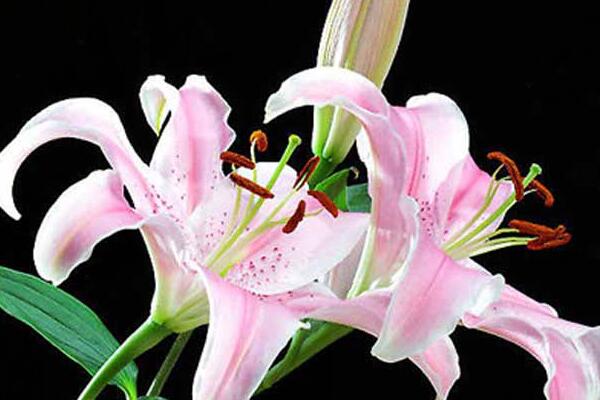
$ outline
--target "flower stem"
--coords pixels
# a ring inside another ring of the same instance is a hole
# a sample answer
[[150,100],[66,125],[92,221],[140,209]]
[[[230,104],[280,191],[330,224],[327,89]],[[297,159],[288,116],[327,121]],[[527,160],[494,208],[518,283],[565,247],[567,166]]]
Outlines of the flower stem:
[[312,321],[313,327],[309,330],[302,330],[298,331],[293,340],[288,351],[283,359],[272,368],[268,372],[255,394],[260,393],[270,388],[276,383],[326,347],[350,333],[353,329],[349,327],[341,325],[326,322]]
[[189,340],[194,330],[191,330],[178,335],[161,366],[150,387],[147,394],[148,397],[159,396],[176,363]]
[[156,345],[160,342],[172,332],[167,328],[149,319],[148,319],[119,347],[96,373],[78,398],[78,400],[92,400],[96,398],[110,381],[127,365],[137,357]]

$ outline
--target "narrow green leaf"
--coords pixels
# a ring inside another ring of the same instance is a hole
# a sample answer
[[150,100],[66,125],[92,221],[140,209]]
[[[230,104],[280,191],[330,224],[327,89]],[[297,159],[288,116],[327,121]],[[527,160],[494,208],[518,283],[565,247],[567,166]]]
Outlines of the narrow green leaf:
[[349,186],[346,189],[346,198],[347,202],[348,210],[354,212],[370,212],[371,208],[371,199],[368,193],[368,186],[365,182],[365,184],[361,184]]
[[348,168],[337,172],[319,183],[314,189],[326,193],[334,202],[339,209],[343,211],[348,211],[346,197],[346,190],[348,177],[352,169]]
[[[34,276],[9,269],[4,267],[0,267],[0,308],[10,315],[31,327],[53,345],[70,358],[79,364],[90,374],[94,375],[111,354],[118,348],[119,344],[99,318],[91,309],[72,296],[48,283]],[[131,399],[136,397],[136,389],[137,367],[132,362],[116,376],[113,383],[120,387]]]

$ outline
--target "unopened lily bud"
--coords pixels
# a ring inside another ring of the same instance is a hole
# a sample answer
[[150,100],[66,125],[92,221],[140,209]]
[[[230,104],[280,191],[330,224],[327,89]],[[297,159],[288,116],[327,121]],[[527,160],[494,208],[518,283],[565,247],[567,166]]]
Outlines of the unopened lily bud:
[[[345,68],[361,73],[381,88],[393,61],[401,37],[408,8],[409,0],[333,0],[322,33],[317,62],[317,66],[333,66]],[[329,106],[315,108],[312,144],[313,152],[321,157],[322,161],[312,181],[316,183],[327,176],[345,158],[353,144],[360,129],[358,121],[343,110]]]

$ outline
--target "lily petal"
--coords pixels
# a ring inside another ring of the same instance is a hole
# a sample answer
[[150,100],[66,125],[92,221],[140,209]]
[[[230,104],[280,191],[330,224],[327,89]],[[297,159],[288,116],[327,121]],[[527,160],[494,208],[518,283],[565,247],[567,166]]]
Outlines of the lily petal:
[[370,276],[370,281],[375,281],[391,277],[398,269],[400,260],[406,260],[414,243],[412,239],[416,236],[413,207],[408,205],[410,201],[402,198],[403,189],[405,184],[404,174],[406,158],[404,146],[398,130],[407,129],[415,122],[408,117],[392,121],[395,113],[375,85],[363,76],[348,70],[332,67],[321,67],[303,71],[286,80],[278,91],[269,98],[266,107],[265,122],[294,108],[307,105],[322,106],[330,105],[340,107],[351,113],[361,122],[369,142],[370,152],[363,154],[369,173],[369,192],[372,199],[371,226],[367,235],[367,243],[362,262]]
[[585,400],[598,398],[600,394],[600,366],[598,362],[600,346],[600,327],[591,328],[558,318],[555,311],[545,304],[538,303],[508,286],[504,290],[500,299],[495,302],[479,315],[468,314],[462,319],[465,326],[493,334],[512,342],[525,349],[543,364],[549,379],[543,391],[549,400]]
[[[482,206],[492,179],[490,175],[483,171],[477,166],[472,158],[468,156],[450,172],[450,178],[442,184],[439,190],[449,207],[445,207],[446,211],[445,215],[438,215],[436,224],[439,244],[450,237],[470,221]],[[511,194],[513,190],[511,182],[501,182],[496,193],[487,209],[481,215],[480,220],[484,220],[494,212]],[[480,234],[482,235],[496,230],[503,220],[501,215]]]
[[412,97],[407,103],[407,108],[396,107],[396,112],[400,114],[408,113],[415,121],[412,130],[403,131],[404,140],[406,144],[407,164],[408,193],[419,200],[433,201],[436,191],[445,180],[451,170],[468,156],[469,137],[468,126],[465,118],[458,106],[449,97],[436,93]]
[[303,286],[322,276],[344,261],[364,236],[368,221],[368,215],[359,213],[340,213],[336,219],[323,212],[317,215],[306,217],[298,228],[290,234],[283,233],[279,225],[255,239],[246,248],[242,261],[234,266],[228,274],[228,279],[237,285],[257,293],[266,294],[280,293]]
[[444,337],[434,343],[422,353],[411,357],[410,358],[422,371],[427,377],[433,386],[436,393],[436,400],[446,400],[451,389],[460,376],[460,369],[458,361],[458,355],[452,341],[449,337]]
[[229,147],[236,135],[226,122],[231,108],[203,76],[190,75],[179,91],[179,100],[176,109],[172,110],[172,116],[160,138],[151,162],[151,167],[159,172],[178,189],[178,195],[184,203],[188,214],[192,213],[198,204],[207,199],[219,180],[223,179],[219,157],[220,153]]
[[193,252],[197,247],[184,228],[167,215],[158,215],[148,219],[141,229],[153,266],[156,286],[151,307],[151,313],[153,320],[164,325],[174,332],[184,332],[197,327],[208,322],[209,305],[205,287],[202,279],[199,275],[195,252],[190,254],[190,248]]
[[202,399],[239,400],[248,399],[256,389],[277,355],[284,347],[296,330],[302,326],[297,316],[282,304],[271,302],[235,286],[207,270],[202,271],[210,303],[210,324],[199,366],[195,376],[193,388],[193,399],[198,400]]
[[179,94],[176,88],[165,82],[164,76],[160,75],[154,75],[148,77],[140,89],[140,99],[141,105],[148,123],[153,130],[158,135],[169,113],[178,108],[179,98]]
[[117,173],[111,170],[94,172],[86,178],[73,185],[62,194],[50,209],[42,222],[36,238],[34,249],[34,260],[39,275],[57,285],[64,281],[75,267],[90,258],[94,246],[103,239],[122,229],[137,229],[144,219],[130,207],[123,195],[123,185]]
[[0,154],[0,206],[8,214],[15,219],[19,219],[20,215],[15,206],[12,191],[15,176],[20,166],[30,153],[40,146],[52,140],[63,138],[74,138],[89,141],[99,146],[113,168],[120,174],[121,178],[129,190],[136,205],[142,207],[147,206],[148,202],[145,196],[149,191],[146,174],[146,167],[130,145],[118,116],[110,106],[98,100],[89,98],[79,98],[61,101],[46,108],[31,119]]
[[[295,291],[284,298],[286,306],[290,307],[301,315],[349,326],[362,330],[376,337],[380,336],[392,294],[390,289],[381,289],[371,290],[357,297],[346,300],[337,300],[317,285],[311,285],[308,295],[301,296],[302,290]],[[432,344],[421,353],[412,355],[409,359],[417,365],[430,381],[436,393],[438,400],[446,399],[454,383],[460,377],[460,370],[456,350],[448,337],[444,336]]]
[[393,362],[422,352],[439,339],[450,334],[466,312],[478,313],[499,297],[504,281],[501,276],[491,276],[485,272],[458,264],[439,249],[427,235],[421,235],[418,246],[410,263],[405,269],[404,275],[398,282],[379,338],[371,353],[384,361]]

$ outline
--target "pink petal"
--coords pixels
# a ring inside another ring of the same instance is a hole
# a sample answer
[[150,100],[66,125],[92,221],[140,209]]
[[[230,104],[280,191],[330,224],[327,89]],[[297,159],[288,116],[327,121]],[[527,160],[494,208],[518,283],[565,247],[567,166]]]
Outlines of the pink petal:
[[417,365],[428,378],[436,391],[436,400],[445,400],[454,384],[460,376],[460,369],[458,361],[458,356],[454,345],[449,337],[444,337],[434,343],[422,353],[409,358]]
[[[289,235],[282,232],[283,225],[277,225],[245,245],[235,247],[222,257],[222,264],[211,265],[212,271],[220,271],[234,260],[239,260],[229,272],[227,278],[237,285],[260,294],[274,294],[298,288],[322,276],[347,258],[364,236],[368,221],[367,214],[341,212],[337,219],[326,212],[317,215],[305,217],[296,230]],[[229,223],[235,193],[227,181],[222,188],[217,188],[209,202],[194,213],[193,219],[205,253],[222,239],[225,228]],[[281,200],[291,192],[297,173],[291,168],[286,166],[272,189],[275,198],[266,200],[249,227],[250,231],[260,225],[275,209]],[[307,212],[322,208],[318,202],[306,194],[306,187],[302,187],[272,219],[279,220],[291,216],[295,209],[299,200],[303,199],[308,203]],[[276,163],[261,162],[257,164],[256,171],[258,184],[265,186],[276,167]],[[249,192],[242,190],[241,214],[245,211],[249,200]],[[249,178],[252,177],[252,171],[240,169],[238,173]]]
[[237,263],[228,274],[228,279],[237,285],[260,294],[275,294],[298,288],[324,275],[336,266],[344,261],[362,239],[368,223],[368,215],[357,213],[341,213],[335,219],[325,211],[315,216],[306,217],[294,232],[287,234],[283,233],[280,225],[258,237],[247,246],[241,262]]
[[137,206],[144,206],[148,203],[144,196],[149,190],[146,175],[146,167],[132,148],[125,134],[119,118],[112,108],[99,100],[87,98],[81,98],[62,101],[54,104],[37,114],[26,124],[15,138],[0,154],[0,207],[6,211],[12,218],[19,219],[20,215],[15,206],[12,194],[12,188],[15,176],[20,166],[30,153],[40,146],[52,140],[63,138],[75,138],[92,142],[100,147],[111,165],[120,175],[122,180],[127,186]]
[[199,203],[206,200],[218,181],[223,179],[219,157],[220,153],[229,147],[235,135],[226,122],[230,111],[230,107],[204,77],[193,75],[188,77],[184,85],[179,91],[179,100],[177,106],[159,141],[151,163],[152,168],[157,170],[178,189],[178,195],[185,204],[187,212],[191,213]]
[[151,313],[153,320],[166,326],[174,332],[183,332],[197,327],[208,322],[209,305],[206,290],[198,271],[200,267],[196,264],[194,251],[196,247],[187,235],[185,229],[166,215],[158,215],[148,219],[142,227],[142,233],[149,252],[154,271],[155,285],[156,285],[151,308]]
[[[491,176],[479,168],[470,156],[469,156],[450,173],[450,179],[440,186],[439,192],[444,194],[444,199],[449,205],[445,215],[440,215],[437,222],[440,242],[448,238],[469,222],[482,206],[491,181]],[[511,182],[502,182],[496,194],[488,208],[482,214],[480,220],[486,219],[491,214],[511,195],[513,189]],[[503,215],[481,233],[485,234],[496,230],[503,220]]]
[[500,299],[488,307],[483,313],[466,315],[462,320],[465,326],[487,332],[503,338],[516,344],[529,352],[542,363],[549,378],[544,390],[548,400],[583,400],[599,398],[600,394],[600,327],[592,328],[574,323],[558,318],[555,312],[549,306],[538,303],[508,286],[504,290]]
[[[272,212],[282,199],[292,191],[297,176],[297,172],[287,164],[283,169],[278,179],[270,190],[274,195],[274,199],[267,199],[262,206],[258,215],[254,222],[254,226],[261,222],[268,215]],[[257,162],[255,171],[257,177],[256,182],[265,188],[276,168],[279,162]],[[299,199],[306,197],[307,188],[305,186],[299,190],[298,194],[291,198],[278,215],[281,218],[288,216],[295,211]],[[253,178],[253,171],[242,168],[237,171],[237,173],[249,179]],[[244,207],[247,203],[251,192],[244,190],[242,191]]]
[[391,278],[398,268],[398,263],[406,258],[413,244],[412,238],[415,234],[414,208],[409,201],[402,199],[405,182],[405,169],[406,157],[401,135],[401,130],[410,129],[415,120],[408,117],[392,119],[396,114],[374,84],[362,76],[349,70],[331,67],[320,67],[301,72],[286,80],[278,91],[270,97],[267,103],[265,122],[294,108],[307,105],[323,106],[332,105],[340,107],[353,114],[362,124],[368,139],[370,152],[361,152],[369,172],[369,191],[373,200],[371,216],[371,227],[367,237],[367,247],[362,261],[368,266],[371,281]]
[[402,131],[406,146],[407,160],[408,194],[420,200],[433,201],[436,192],[439,187],[446,179],[450,170],[465,159],[468,155],[469,138],[468,127],[464,116],[456,104],[448,97],[435,93],[412,97],[407,103],[407,108],[396,108],[396,112],[405,119],[404,114],[409,114],[414,120],[412,128]]
[[[391,290],[385,289],[371,290],[357,297],[346,300],[336,300],[327,292],[316,284],[301,290],[296,291],[282,297],[288,307],[301,315],[349,326],[359,329],[378,337],[381,331],[392,294]],[[437,394],[437,400],[445,399],[453,385],[460,375],[460,369],[458,365],[458,355],[449,337],[442,337],[427,348],[421,353],[411,356],[410,360],[418,366],[431,382]]]
[[393,362],[422,352],[433,343],[451,333],[466,312],[483,309],[489,304],[498,298],[504,280],[499,276],[491,277],[488,273],[458,264],[439,249],[427,235],[423,234],[409,264],[405,266],[404,274],[397,283],[381,334],[373,349],[373,354],[385,361]]
[[247,400],[257,388],[272,362],[301,324],[297,316],[282,304],[266,301],[261,298],[235,286],[208,271],[202,271],[210,302],[210,321],[208,333],[197,372],[195,376],[193,388],[193,399]]
[[343,261],[326,275],[323,280],[327,287],[329,287],[336,296],[340,298],[346,298],[354,280],[357,270],[364,245],[364,240],[361,240]]
[[140,102],[147,121],[156,134],[159,134],[161,128],[169,113],[178,108],[179,96],[178,90],[164,81],[164,76],[158,75],[154,75],[147,78],[140,90]]
[[[246,212],[251,195],[249,191],[241,189],[241,196],[238,214],[234,222],[234,205],[237,194],[236,187],[228,178],[216,184],[214,189],[202,206],[195,209],[189,220],[195,234],[198,239],[201,253],[203,257],[207,257],[214,248],[221,243],[228,228],[232,225],[237,226]],[[280,202],[284,198],[291,192],[297,174],[291,167],[285,166],[271,191],[276,197],[265,200],[262,206],[248,227],[249,231],[259,226],[274,210]],[[258,184],[264,187],[271,177],[278,163],[272,162],[258,162],[255,171],[242,168],[236,172],[240,175],[252,180],[253,172],[256,172]],[[306,188],[302,188],[297,194],[293,196],[274,218],[275,220],[290,216],[295,210],[300,199],[306,196]],[[229,257],[222,257],[229,264]],[[256,202],[258,198],[254,196],[253,201]],[[213,270],[219,270],[217,265]],[[281,229],[281,225],[277,229]]]
[[[407,149],[408,184],[407,188],[409,195],[418,201],[420,209],[420,218],[428,228],[427,232],[440,243],[449,237],[471,219],[483,204],[484,198],[492,178],[486,173],[480,170],[469,155],[469,129],[464,116],[456,104],[449,98],[440,94],[431,94],[412,97],[407,103],[407,108],[394,108],[402,121],[408,115],[414,119],[413,129],[402,130]],[[482,220],[493,212],[511,193],[511,183],[503,183],[490,206],[482,216]],[[501,221],[501,218],[486,231],[494,230]]]
[[42,222],[36,238],[34,249],[34,259],[39,275],[57,285],[64,281],[75,267],[90,258],[94,247],[98,242],[120,230],[138,228],[142,222],[142,217],[132,210],[123,196],[123,185],[116,172],[110,170],[94,172],[86,178],[73,185],[62,194],[50,209]]

